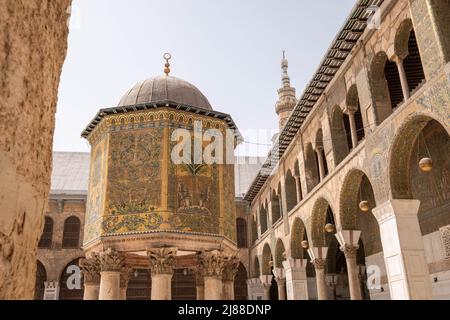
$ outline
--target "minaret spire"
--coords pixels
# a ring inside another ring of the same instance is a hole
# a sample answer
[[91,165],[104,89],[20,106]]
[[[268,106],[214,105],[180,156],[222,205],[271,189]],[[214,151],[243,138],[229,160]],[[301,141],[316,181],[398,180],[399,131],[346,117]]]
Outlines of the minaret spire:
[[291,83],[290,78],[288,74],[288,69],[289,65],[288,61],[286,57],[286,53],[283,49],[283,57],[281,62],[282,76],[282,88],[278,89],[279,99],[276,105],[276,111],[279,117],[280,125],[280,130],[284,127],[289,117],[297,102],[296,96],[296,92],[295,88],[291,87]]

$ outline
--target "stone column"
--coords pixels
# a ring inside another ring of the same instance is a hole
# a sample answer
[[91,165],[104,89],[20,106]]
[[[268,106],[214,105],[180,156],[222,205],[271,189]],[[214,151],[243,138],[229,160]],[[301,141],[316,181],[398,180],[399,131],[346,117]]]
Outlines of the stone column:
[[296,187],[297,203],[300,203],[302,200],[302,196],[301,183],[300,176],[295,176]]
[[[398,70],[403,93],[404,101],[406,102],[410,97],[410,93],[409,86],[404,67],[403,60],[399,58],[396,58],[395,60]],[[397,106],[392,106],[392,108],[395,108]]]
[[344,230],[339,232],[335,235],[340,245],[340,250],[344,253],[346,260],[347,269],[349,284],[349,288],[350,292],[351,300],[362,300],[361,284],[359,277],[359,270],[356,259],[357,259],[357,254],[359,247],[359,239],[362,231]]
[[311,262],[312,262],[315,268],[318,299],[321,300],[328,300],[328,296],[325,272],[326,263],[326,259],[328,248],[324,247],[318,247],[314,248],[309,248],[308,252],[311,258]]
[[358,145],[358,140],[356,124],[355,117],[355,111],[351,110],[348,110],[349,119],[351,132],[352,141],[353,149],[357,147]]
[[198,258],[198,264],[203,273],[204,279],[205,292],[204,296],[205,300],[221,300],[223,296],[223,285],[222,281],[225,262],[224,254],[216,250],[214,251],[201,253]]
[[271,275],[261,275],[260,278],[264,291],[264,293],[263,300],[267,300],[266,301],[270,300],[270,291],[271,289],[273,276]]
[[173,272],[175,264],[175,258],[177,254],[177,248],[156,248],[154,249],[149,249],[147,252],[149,259],[150,263],[151,275],[152,279],[151,296],[151,300],[171,300],[172,296],[172,282]]
[[240,263],[239,259],[235,256],[230,256],[232,257],[227,258],[224,266],[223,277],[223,300],[235,300],[234,283],[237,271],[238,271],[239,263]]
[[325,176],[324,155],[322,147],[317,147],[316,149],[316,153],[318,158],[319,170],[320,181],[324,181],[323,180]]
[[120,275],[120,300],[127,300],[127,293],[128,283],[130,278],[133,273],[133,268],[132,268],[128,266],[124,267]]
[[283,261],[283,266],[285,271],[286,277],[286,282],[287,300],[309,300],[308,288],[307,281],[307,275],[306,271],[307,261],[306,259],[291,259],[293,258]]
[[286,277],[285,272],[283,268],[275,268],[273,271],[277,284],[278,290],[278,296],[279,300],[286,300]]
[[91,258],[87,259],[81,259],[80,264],[81,269],[82,267],[82,272],[84,280],[84,295],[83,300],[99,300],[100,278],[100,262],[98,254],[94,254]]
[[99,300],[120,300],[120,274],[125,264],[125,256],[113,249],[110,248],[100,253],[99,257],[100,263],[100,279]]
[[420,200],[390,200],[372,210],[378,221],[380,228],[380,233],[390,289],[391,298],[394,300],[427,300],[432,299],[432,290],[429,272],[425,257],[422,235],[417,215],[420,205]]

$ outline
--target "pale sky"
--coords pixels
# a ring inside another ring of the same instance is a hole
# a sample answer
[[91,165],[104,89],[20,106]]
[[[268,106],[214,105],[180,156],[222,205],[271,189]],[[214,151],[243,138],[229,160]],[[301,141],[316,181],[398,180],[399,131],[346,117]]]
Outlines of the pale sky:
[[[284,48],[290,63],[289,74],[299,97],[312,77],[326,51],[355,4],[355,0],[143,0],[74,0],[67,58],[64,65],[59,93],[54,146],[54,151],[90,151],[89,144],[79,135],[100,108],[115,107],[123,94],[138,82],[153,76],[163,74],[163,53],[172,52],[172,75],[187,80],[199,88],[207,97],[215,110],[230,114],[244,135],[249,129],[270,131],[278,129],[278,119],[275,112],[277,89],[281,87],[281,75],[280,62]],[[256,137],[246,136],[246,141],[255,142]],[[267,148],[255,151],[261,155],[265,155]],[[270,143],[268,138],[259,143]]]

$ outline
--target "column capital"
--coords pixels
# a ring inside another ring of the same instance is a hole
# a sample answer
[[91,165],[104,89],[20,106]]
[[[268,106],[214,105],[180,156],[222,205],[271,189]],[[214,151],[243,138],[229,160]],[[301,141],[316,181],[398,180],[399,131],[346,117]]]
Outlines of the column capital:
[[163,274],[167,274],[172,275],[175,264],[175,259],[177,252],[177,248],[153,248],[146,251],[149,258],[150,263],[150,267],[152,275]]
[[120,288],[127,288],[129,280],[133,273],[133,268],[129,266],[125,266],[121,271],[120,278]]
[[85,258],[80,260],[80,267],[81,267],[84,280],[84,283],[90,285],[88,284],[96,285],[100,284],[100,265],[99,254],[95,253],[90,257],[92,258]]
[[340,249],[344,254],[347,259],[349,259],[356,258],[359,247],[359,245],[355,246],[346,245],[342,246],[341,245]]
[[231,256],[229,256],[224,258],[225,260],[223,274],[223,280],[226,281],[234,281],[239,267],[240,262],[239,258],[235,255]]
[[216,250],[213,251],[200,253],[198,257],[198,265],[204,277],[214,277],[222,279],[226,260],[222,252]]
[[101,272],[121,272],[121,271],[125,264],[125,256],[121,253],[111,248],[109,248],[99,254],[100,268]]
[[318,258],[311,261],[314,266],[316,270],[324,270],[326,266],[326,259],[320,258]]

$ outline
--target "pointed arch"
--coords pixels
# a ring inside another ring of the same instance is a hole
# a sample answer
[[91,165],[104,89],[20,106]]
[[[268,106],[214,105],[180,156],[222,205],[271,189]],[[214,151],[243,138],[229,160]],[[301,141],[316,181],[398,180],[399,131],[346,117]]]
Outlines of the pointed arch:
[[287,207],[286,214],[287,214],[293,210],[298,203],[297,200],[297,190],[296,181],[293,174],[292,174],[291,170],[288,170],[285,179],[285,187],[286,203]]
[[262,263],[262,267],[261,271],[262,275],[272,275],[273,261],[273,257],[271,249],[269,245],[269,244],[266,243],[263,248]]
[[344,115],[340,106],[336,105],[332,110],[331,115],[331,129],[332,143],[336,165],[336,166],[344,160],[347,156],[352,147],[351,133],[349,130],[349,124],[347,128],[344,123]]
[[275,250],[275,259],[274,264],[275,268],[283,268],[283,261],[285,261],[286,260],[285,255],[286,252],[284,244],[282,240],[283,239],[278,239],[276,243]]
[[328,201],[323,198],[319,198],[315,203],[313,208],[312,217],[312,243],[314,247],[327,247],[333,235],[325,232],[324,228],[327,223],[331,223],[335,225],[335,217],[330,205]]

